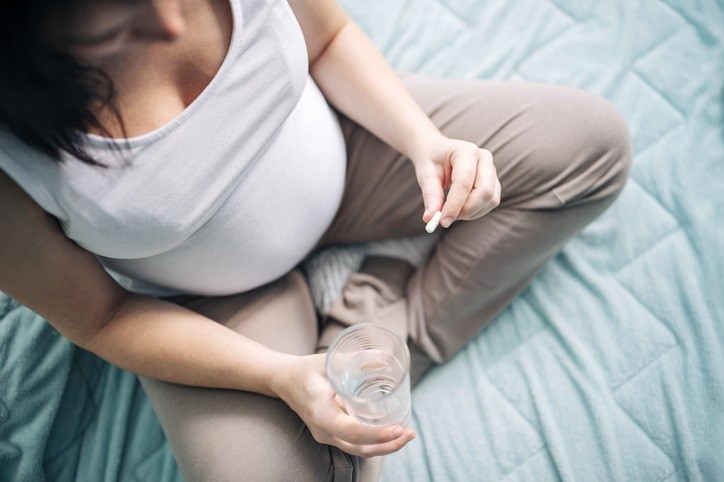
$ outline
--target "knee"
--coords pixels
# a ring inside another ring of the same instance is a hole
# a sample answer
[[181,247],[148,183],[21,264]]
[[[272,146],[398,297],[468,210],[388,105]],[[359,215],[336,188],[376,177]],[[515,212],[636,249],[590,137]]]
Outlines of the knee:
[[585,197],[594,197],[604,199],[616,197],[624,187],[630,172],[632,161],[632,146],[627,122],[617,109],[608,101],[601,97],[587,94],[588,100],[582,112],[587,119],[584,124],[585,128],[581,130],[581,138],[583,157],[588,163],[583,167],[591,173],[590,186]]
[[238,414],[234,408],[231,413],[215,413],[210,417],[204,417],[200,423],[185,422],[188,435],[180,444],[179,437],[171,437],[174,454],[186,480],[203,482],[214,481],[222,482],[247,481],[284,481],[317,482],[336,480],[352,480],[355,459],[336,448],[318,443],[296,415],[281,402],[257,396],[259,406],[253,407],[242,403]]
[[[186,481],[196,482],[277,481],[320,482],[335,480],[352,480],[354,465],[350,456],[340,451],[335,455],[335,448],[318,444],[315,451],[306,450],[304,457],[299,457],[296,450],[288,451],[286,447],[273,445],[257,447],[252,450],[241,450],[225,444],[207,449],[196,447],[196,453],[193,460],[178,461]],[[293,434],[290,438],[294,441]]]
[[610,102],[601,97],[575,89],[560,88],[552,95],[548,96],[537,104],[538,111],[539,138],[543,147],[540,153],[549,172],[545,174],[552,181],[551,190],[562,204],[614,199],[623,188],[630,172],[632,157],[631,141],[627,124],[624,118]]

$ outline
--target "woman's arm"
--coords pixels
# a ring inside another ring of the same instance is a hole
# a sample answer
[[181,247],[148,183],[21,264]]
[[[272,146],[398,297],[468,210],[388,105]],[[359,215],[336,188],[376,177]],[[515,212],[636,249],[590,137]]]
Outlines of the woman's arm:
[[319,442],[333,444],[353,454],[366,456],[386,454],[399,449],[410,440],[410,431],[402,437],[395,433],[395,427],[375,428],[362,425],[344,413],[334,401],[334,392],[324,376],[324,355],[300,357],[276,352],[201,315],[170,303],[128,293],[115,283],[92,254],[75,244],[64,235],[55,221],[0,170],[0,289],[44,317],[62,334],[78,345],[120,367],[145,376],[183,384],[244,390],[281,398],[300,415]]
[[[415,166],[425,205],[423,219],[426,223],[436,211],[443,210],[443,226],[447,227],[453,219],[472,219],[482,216],[499,204],[500,188],[491,153],[470,143],[445,138],[409,94],[401,81],[372,42],[346,14],[335,0],[288,0],[304,32],[310,61],[310,72],[328,100],[339,110],[412,160]],[[445,201],[444,190],[449,186],[450,190]]]
[[167,302],[131,294],[124,290],[108,275],[94,256],[65,237],[54,219],[47,214],[0,170],[0,289],[46,318],[57,330],[76,344],[95,353],[119,367],[147,376],[185,384],[233,388],[274,395],[268,384],[277,365],[283,361],[284,356],[238,334],[227,328],[200,315]]

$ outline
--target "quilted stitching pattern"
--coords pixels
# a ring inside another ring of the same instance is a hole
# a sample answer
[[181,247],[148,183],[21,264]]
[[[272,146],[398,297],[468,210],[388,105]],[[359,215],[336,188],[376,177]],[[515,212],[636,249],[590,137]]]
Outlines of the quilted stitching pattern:
[[[701,479],[714,472],[699,461],[706,448],[696,441],[724,411],[720,386],[722,375],[716,361],[722,359],[722,307],[716,304],[724,291],[714,271],[701,268],[712,261],[722,267],[720,251],[708,243],[724,241],[704,217],[724,206],[721,181],[711,181],[722,175],[722,95],[724,6],[713,2],[615,1],[608,2],[555,0],[518,2],[462,0],[363,2],[350,0],[345,3],[397,68],[453,77],[483,77],[546,82],[574,86],[602,94],[614,102],[631,123],[636,159],[631,182],[613,209],[568,245],[564,252],[492,326],[455,360],[431,374],[416,391],[415,425],[421,434],[420,443],[387,460],[383,480],[634,480]],[[703,345],[708,353],[696,354]]]

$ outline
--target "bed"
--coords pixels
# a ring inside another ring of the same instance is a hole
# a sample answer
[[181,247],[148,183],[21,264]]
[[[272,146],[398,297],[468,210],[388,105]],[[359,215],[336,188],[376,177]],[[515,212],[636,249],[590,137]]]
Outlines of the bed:
[[[630,122],[635,154],[631,180],[613,207],[576,237],[471,344],[448,363],[430,371],[413,392],[413,421],[419,437],[406,448],[385,460],[382,481],[724,480],[724,161],[724,2],[717,0],[346,0],[342,2],[398,70],[461,78],[486,78],[553,83],[583,88],[609,98]],[[36,314],[0,293],[0,481],[178,481],[182,478],[152,410],[135,377],[68,343]]]

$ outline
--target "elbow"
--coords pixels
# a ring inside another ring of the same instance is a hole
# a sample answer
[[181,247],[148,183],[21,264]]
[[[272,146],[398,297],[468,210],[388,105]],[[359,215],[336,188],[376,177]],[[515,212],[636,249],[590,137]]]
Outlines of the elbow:
[[71,328],[63,335],[76,345],[97,355],[103,357],[104,347],[108,342],[108,327],[113,325],[115,321],[119,318],[134,295],[124,290],[118,290],[104,305],[104,309],[99,311],[92,319],[84,323],[78,323],[76,330],[73,324],[65,325]]

